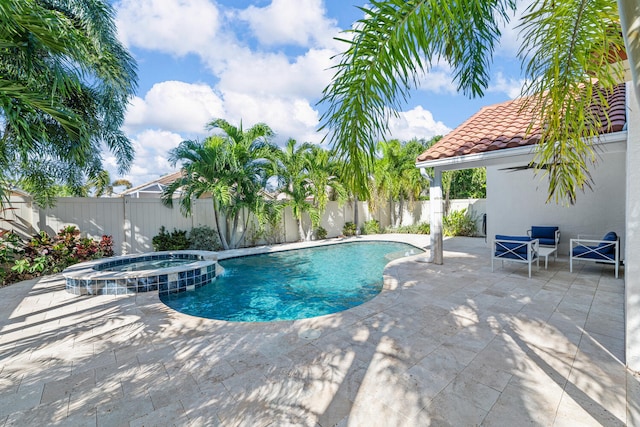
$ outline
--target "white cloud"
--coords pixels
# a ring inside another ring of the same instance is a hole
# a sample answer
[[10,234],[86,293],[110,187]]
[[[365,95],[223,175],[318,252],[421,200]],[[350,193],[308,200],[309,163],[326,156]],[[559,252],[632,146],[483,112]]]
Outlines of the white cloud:
[[431,69],[423,76],[419,80],[418,85],[418,89],[439,94],[445,93],[448,94],[454,94],[457,92],[456,87],[453,82],[453,77],[450,65],[444,61],[440,61],[432,65]]
[[221,92],[239,92],[261,96],[268,94],[283,97],[303,97],[314,98],[319,96],[324,88],[330,81],[332,74],[329,68],[332,64],[330,59],[334,52],[327,50],[316,50],[312,49],[291,61],[285,55],[277,53],[264,53],[244,52],[229,59],[227,67],[220,75],[218,86]]
[[223,117],[225,113],[222,100],[211,87],[205,84],[193,84],[176,81],[165,81],[154,85],[147,93],[143,99],[135,96],[127,112],[125,123],[125,129],[130,132],[148,128],[158,128],[171,131],[201,134],[205,132],[205,125],[214,118]]
[[250,6],[238,14],[239,18],[248,22],[255,35],[262,44],[267,45],[289,44],[303,46],[317,46],[326,47],[333,44],[332,38],[340,31],[336,24],[336,20],[325,18],[326,11],[321,0],[273,0],[269,6],[261,7]]
[[[165,174],[173,172],[176,168],[171,167],[167,159],[169,150],[176,147],[184,138],[178,134],[163,130],[152,129],[148,129],[131,138],[136,154],[135,161],[130,170],[123,178],[127,179],[135,186],[154,179]],[[116,180],[117,172],[117,166],[114,158],[111,156],[105,159],[105,163],[112,177]]]
[[276,134],[276,142],[283,144],[288,138],[293,138],[300,142],[320,142],[322,135],[316,132],[319,120],[319,114],[305,98],[287,98],[268,96],[262,97],[240,93],[226,93],[225,107],[228,112],[227,116],[229,121],[237,124],[241,119],[244,126],[247,127],[259,122],[263,122],[270,126]]
[[526,82],[526,79],[520,79],[509,77],[505,77],[502,72],[498,72],[491,80],[486,92],[501,93],[506,94],[509,98],[514,99],[520,96],[522,89]]
[[390,131],[387,139],[398,139],[402,141],[407,141],[416,138],[430,139],[432,137],[438,135],[445,135],[452,130],[441,122],[434,119],[432,113],[421,106],[417,106],[411,110],[399,113],[399,117],[391,117],[389,124]]
[[220,14],[216,6],[208,0],[122,0],[115,5],[117,12],[116,22],[120,39],[128,46],[135,46],[147,49],[178,55],[184,55],[188,53],[201,53],[211,49],[211,43],[220,29]]
[[521,23],[521,19],[527,9],[533,2],[533,0],[516,0],[516,12],[510,15],[510,21],[504,24],[501,30],[501,37],[496,52],[498,54],[507,57],[516,57],[522,43],[522,38],[520,35],[521,29],[517,28]]

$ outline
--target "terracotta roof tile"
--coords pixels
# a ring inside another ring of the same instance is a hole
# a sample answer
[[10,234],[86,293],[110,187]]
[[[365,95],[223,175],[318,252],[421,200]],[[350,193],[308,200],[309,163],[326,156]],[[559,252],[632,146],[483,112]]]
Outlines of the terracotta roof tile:
[[[448,134],[417,158],[418,162],[454,157],[536,144],[540,139],[540,125],[536,123],[527,131],[534,118],[531,109],[523,109],[524,99],[516,99],[498,104],[484,107],[461,125]],[[613,92],[605,95],[608,103],[609,125],[607,126],[605,110],[595,95],[591,111],[597,115],[601,123],[606,123],[597,132],[601,134],[622,131],[626,123],[626,91],[624,83],[615,86]]]

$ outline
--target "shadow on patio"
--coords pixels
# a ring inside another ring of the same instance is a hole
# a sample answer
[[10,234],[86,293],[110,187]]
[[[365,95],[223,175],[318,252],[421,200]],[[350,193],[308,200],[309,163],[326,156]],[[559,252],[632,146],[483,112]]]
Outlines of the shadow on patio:
[[[59,279],[0,289],[1,322],[0,339],[0,425],[95,423],[99,425],[131,424],[222,425],[369,425],[627,425],[627,389],[640,395],[637,381],[624,367],[623,279],[615,280],[607,269],[589,266],[570,275],[566,262],[551,263],[528,279],[519,266],[508,266],[491,274],[488,250],[472,238],[445,241],[445,266],[417,262],[415,258],[396,260],[386,270],[385,291],[373,300],[343,313],[292,322],[234,323],[195,318],[171,311],[152,294],[127,297],[76,297],[58,289]],[[632,403],[631,413],[638,413],[637,403]]]

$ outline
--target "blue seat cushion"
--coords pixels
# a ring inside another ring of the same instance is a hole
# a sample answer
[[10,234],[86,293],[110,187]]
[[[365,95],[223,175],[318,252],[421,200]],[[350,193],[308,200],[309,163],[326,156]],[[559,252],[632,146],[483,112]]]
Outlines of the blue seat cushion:
[[540,245],[549,246],[555,246],[556,243],[555,238],[550,238],[552,239],[546,238],[538,238],[539,242]]
[[[496,244],[496,256],[502,256],[517,259],[526,259],[527,249],[526,241],[527,243],[533,239],[528,236],[519,236],[497,235],[495,236]],[[503,240],[513,241],[512,242],[502,243]],[[523,255],[525,257],[519,257],[515,254]],[[514,243],[516,242],[524,242],[522,243]]]
[[531,226],[531,237],[535,239],[536,238],[540,240],[540,244],[547,245],[555,245],[555,232],[560,228],[556,226]]
[[613,261],[615,258],[614,247],[588,246],[583,246],[581,245],[574,248],[572,252],[573,257],[584,258],[599,260]]

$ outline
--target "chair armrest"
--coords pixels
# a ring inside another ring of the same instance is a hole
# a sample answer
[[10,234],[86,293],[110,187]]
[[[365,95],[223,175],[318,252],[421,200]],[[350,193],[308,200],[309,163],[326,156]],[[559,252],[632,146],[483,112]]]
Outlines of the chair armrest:
[[602,236],[603,235],[597,234],[599,235],[593,234],[578,234],[576,239],[570,239],[573,240],[596,240],[600,241]]

